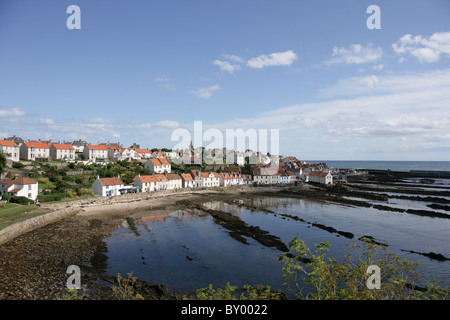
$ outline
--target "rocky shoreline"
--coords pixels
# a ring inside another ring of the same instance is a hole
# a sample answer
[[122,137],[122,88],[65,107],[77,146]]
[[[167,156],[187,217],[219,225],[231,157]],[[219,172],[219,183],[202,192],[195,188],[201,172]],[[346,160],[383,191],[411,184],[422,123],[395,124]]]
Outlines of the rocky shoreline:
[[[117,204],[90,206],[87,202],[80,206],[83,212],[68,218],[42,227],[22,235],[0,246],[0,300],[43,300],[60,299],[65,291],[65,284],[69,275],[65,272],[70,264],[80,266],[82,275],[82,283],[88,286],[88,299],[115,299],[111,287],[117,284],[116,279],[100,271],[106,268],[106,245],[103,241],[113,230],[119,219],[151,215],[160,216],[176,210],[190,208],[201,210],[213,217],[216,222],[229,230],[230,236],[239,241],[245,241],[245,237],[251,237],[266,246],[272,246],[283,252],[289,251],[286,245],[268,232],[257,227],[247,225],[242,220],[223,211],[209,209],[203,204],[215,200],[220,200],[275,214],[280,214],[265,208],[236,201],[236,199],[251,199],[255,197],[268,196],[298,197],[312,199],[316,201],[329,201],[351,206],[372,207],[379,210],[396,211],[433,217],[439,219],[449,219],[450,215],[445,213],[431,210],[400,209],[383,204],[372,204],[372,200],[383,202],[397,193],[413,201],[423,201],[421,195],[432,198],[435,209],[449,210],[441,204],[434,204],[437,199],[445,200],[450,194],[449,189],[436,190],[418,189],[421,185],[404,187],[390,184],[388,180],[385,184],[376,178],[362,181],[352,181],[346,184],[337,184],[331,187],[307,184],[288,187],[249,187],[242,189],[226,190],[222,189],[198,192],[166,195],[158,198],[132,199]],[[134,287],[145,299],[158,300],[182,299],[183,294],[170,292],[164,284],[149,284],[144,281],[137,280]],[[349,232],[309,221],[302,220],[310,225],[351,239],[355,236]],[[431,252],[412,252],[442,261],[450,258]],[[363,239],[383,246],[369,235]],[[283,219],[301,219],[284,214]],[[410,192],[412,187],[416,189],[414,195]]]

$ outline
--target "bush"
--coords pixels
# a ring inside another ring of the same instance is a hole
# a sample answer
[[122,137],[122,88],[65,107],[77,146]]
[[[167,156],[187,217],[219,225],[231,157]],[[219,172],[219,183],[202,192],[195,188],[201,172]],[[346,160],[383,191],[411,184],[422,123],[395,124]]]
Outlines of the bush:
[[11,197],[6,193],[5,192],[2,196],[2,200],[10,201]]
[[23,205],[28,205],[28,203],[33,204],[34,202],[34,201],[25,197],[21,196],[15,196],[10,199],[11,204],[12,203],[17,203]]
[[[441,288],[436,281],[429,282],[426,287],[419,290],[415,283],[421,276],[416,269],[418,263],[414,263],[386,251],[380,252],[376,251],[379,247],[373,243],[363,241],[361,246],[354,245],[352,249],[360,253],[358,258],[354,254],[350,254],[345,257],[346,263],[340,263],[336,259],[326,258],[325,256],[330,244],[326,242],[315,245],[316,249],[313,253],[305,243],[297,237],[290,242],[290,247],[295,253],[284,253],[281,258],[284,273],[283,278],[288,280],[284,285],[299,298],[320,300],[325,299],[376,300],[441,299],[448,299],[450,288]],[[382,271],[380,289],[369,289],[367,285],[369,278],[367,273],[368,267],[375,265]]]
[[68,195],[63,193],[50,193],[52,194],[40,195],[36,198],[40,202],[46,202],[59,201],[63,199],[68,197]]

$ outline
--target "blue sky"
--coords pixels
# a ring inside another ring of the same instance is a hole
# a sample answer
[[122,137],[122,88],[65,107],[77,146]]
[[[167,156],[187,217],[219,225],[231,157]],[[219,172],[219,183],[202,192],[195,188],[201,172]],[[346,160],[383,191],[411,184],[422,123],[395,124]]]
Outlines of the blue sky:
[[[127,1],[50,1],[0,0],[0,138],[16,135],[26,139],[51,139],[56,141],[85,139],[89,142],[119,142],[127,147],[135,142],[144,147],[173,147],[178,143],[170,139],[175,129],[185,128],[191,132],[195,121],[202,121],[203,129],[214,128],[224,133],[226,129],[279,129],[280,153],[304,159],[347,160],[450,160],[450,2],[425,0],[393,1],[378,0],[308,1],[227,0]],[[81,8],[81,30],[68,30],[66,20],[71,16],[65,11],[71,4]],[[369,30],[365,21],[371,16],[366,11],[370,5],[378,5],[381,11],[381,29]]]

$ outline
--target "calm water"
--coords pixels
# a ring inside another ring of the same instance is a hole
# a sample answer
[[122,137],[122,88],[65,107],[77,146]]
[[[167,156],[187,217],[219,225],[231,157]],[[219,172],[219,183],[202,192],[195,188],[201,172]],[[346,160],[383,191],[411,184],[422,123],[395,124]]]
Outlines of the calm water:
[[384,170],[403,171],[408,172],[411,170],[419,170],[442,171],[450,171],[450,161],[342,161],[320,160],[312,160],[307,162],[317,163],[320,162],[325,163],[331,168],[340,168],[363,169],[371,169]]
[[[264,246],[252,239],[247,238],[249,244],[244,244],[232,238],[226,229],[216,224],[211,216],[199,211],[176,211],[166,216],[124,220],[105,241],[107,248],[107,271],[112,275],[119,273],[125,275],[132,270],[134,276],[151,283],[168,285],[169,289],[190,292],[212,284],[216,287],[224,287],[227,282],[238,286],[261,283],[282,290],[282,266],[279,260],[281,252],[274,248]],[[208,202],[210,208],[226,211],[238,216],[249,225],[257,226],[282,240],[287,245],[297,234],[311,247],[316,243],[331,241],[330,256],[341,260],[344,254],[349,252],[348,244],[363,235],[371,236],[381,242],[389,243],[389,250],[411,261],[420,262],[420,270],[425,271],[427,279],[439,279],[450,285],[450,261],[439,262],[420,255],[406,252],[410,250],[427,253],[431,251],[450,257],[450,219],[444,219],[416,216],[404,213],[381,211],[375,209],[344,206],[291,198],[266,197],[254,199],[253,204],[267,207],[279,213],[284,213],[300,217],[308,222],[314,222],[333,227],[338,230],[351,232],[356,236],[353,240],[326,231],[306,223],[259,211],[254,211],[221,202]],[[409,206],[412,204],[392,199],[390,205]]]

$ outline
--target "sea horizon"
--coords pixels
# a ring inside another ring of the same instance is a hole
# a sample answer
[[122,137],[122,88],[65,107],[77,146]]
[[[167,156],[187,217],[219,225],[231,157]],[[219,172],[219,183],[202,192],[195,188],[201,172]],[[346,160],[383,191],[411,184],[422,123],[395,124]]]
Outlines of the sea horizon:
[[328,167],[332,168],[353,169],[365,169],[384,170],[403,171],[408,172],[414,170],[439,171],[450,171],[450,161],[429,161],[397,160],[307,160],[307,162],[314,163],[325,163]]

